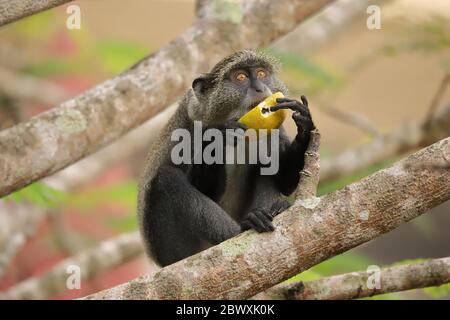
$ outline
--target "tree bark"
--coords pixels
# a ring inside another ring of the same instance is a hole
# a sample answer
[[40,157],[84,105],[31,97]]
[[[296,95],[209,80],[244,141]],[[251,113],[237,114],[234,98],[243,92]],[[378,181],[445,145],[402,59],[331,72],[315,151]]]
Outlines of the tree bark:
[[365,271],[348,273],[324,278],[312,281],[292,283],[290,284],[281,284],[253,297],[255,299],[272,299],[305,300],[344,300],[364,298],[377,295],[408,290],[442,285],[450,282],[450,257],[435,259],[418,263],[401,265],[380,269],[379,280],[374,278],[378,275],[373,271]]
[[258,234],[253,231],[248,231],[207,250],[164,268],[154,274],[138,278],[132,281],[87,297],[91,299],[241,299],[248,298],[325,260],[379,236],[420,215],[430,209],[450,199],[450,170],[429,169],[415,170],[409,166],[413,163],[440,162],[449,158],[450,146],[450,138],[446,138],[414,154],[390,167],[313,202],[296,201],[293,206],[274,219],[276,230],[271,233]]
[[0,0],[0,26],[4,25],[39,12],[50,9],[68,2],[73,0],[38,0],[40,1],[32,0]]

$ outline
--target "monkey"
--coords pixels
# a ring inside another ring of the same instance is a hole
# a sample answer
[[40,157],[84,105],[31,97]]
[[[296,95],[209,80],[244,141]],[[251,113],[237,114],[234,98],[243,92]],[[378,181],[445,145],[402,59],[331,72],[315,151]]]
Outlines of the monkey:
[[300,101],[288,98],[279,98],[271,110],[290,109],[297,128],[296,137],[291,140],[282,126],[279,130],[279,169],[275,175],[262,175],[259,170],[261,164],[184,164],[174,164],[171,160],[171,151],[175,144],[170,137],[173,131],[181,128],[193,132],[193,121],[200,121],[207,128],[214,128],[225,134],[230,129],[243,132],[249,128],[237,121],[243,115],[273,93],[280,91],[287,97],[287,87],[277,76],[280,66],[279,61],[264,52],[247,49],[235,53],[218,62],[209,73],[203,74],[194,80],[191,87],[181,100],[175,113],[167,123],[150,149],[138,186],[138,220],[141,234],[147,254],[159,265],[167,266],[237,235],[245,230],[252,229],[260,233],[274,231],[273,218],[291,205],[286,199],[297,187],[304,164],[304,156],[310,140],[310,131],[315,128],[309,109],[306,97],[302,96]]

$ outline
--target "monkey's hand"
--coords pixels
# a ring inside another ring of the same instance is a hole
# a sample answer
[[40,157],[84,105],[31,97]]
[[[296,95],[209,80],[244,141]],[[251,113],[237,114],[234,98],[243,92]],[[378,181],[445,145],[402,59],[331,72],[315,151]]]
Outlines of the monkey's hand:
[[305,96],[301,95],[301,102],[296,100],[285,98],[278,98],[277,101],[278,104],[270,108],[271,111],[276,111],[282,109],[290,109],[295,112],[293,112],[292,117],[297,127],[297,139],[302,139],[309,135],[309,132],[315,128],[309,109],[308,102]]
[[253,209],[247,214],[241,222],[241,230],[244,231],[249,229],[253,229],[260,233],[264,232],[273,231],[275,230],[272,221],[274,217],[285,210],[290,207],[288,200],[280,199],[273,204],[271,208],[267,209],[261,207]]

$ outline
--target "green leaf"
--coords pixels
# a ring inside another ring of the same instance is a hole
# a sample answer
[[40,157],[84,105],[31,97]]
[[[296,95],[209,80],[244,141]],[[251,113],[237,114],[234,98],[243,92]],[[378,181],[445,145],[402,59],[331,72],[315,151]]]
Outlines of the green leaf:
[[28,201],[31,203],[43,208],[52,208],[57,206],[61,204],[67,198],[67,194],[57,189],[51,187],[45,184],[40,182],[36,182],[28,186],[5,197],[5,200],[11,200],[19,203],[21,202]]
[[73,65],[70,64],[58,59],[52,59],[50,60],[45,60],[41,62],[36,63],[25,66],[22,70],[23,72],[28,73],[32,75],[41,77],[68,74],[73,70]]
[[43,11],[43,12],[33,15],[24,18],[16,22],[12,26],[13,30],[16,32],[18,37],[33,39],[42,39],[47,38],[50,34],[54,32],[54,22],[55,24],[54,13],[51,11]]
[[444,285],[432,287],[430,287],[422,289],[423,292],[428,295],[435,299],[438,299],[443,298],[449,295],[450,295],[450,284],[444,284]]
[[68,204],[73,206],[81,210],[89,210],[106,201],[110,202],[112,201],[116,204],[121,204],[129,208],[134,208],[136,203],[137,195],[137,181],[127,181],[114,185],[110,185],[87,190],[80,193],[70,195],[67,200]]

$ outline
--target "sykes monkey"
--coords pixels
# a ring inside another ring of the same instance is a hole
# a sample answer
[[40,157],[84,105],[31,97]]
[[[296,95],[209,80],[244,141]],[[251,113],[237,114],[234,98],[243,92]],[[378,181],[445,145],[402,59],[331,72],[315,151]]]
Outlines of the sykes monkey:
[[261,175],[259,168],[262,164],[185,164],[175,165],[171,160],[171,151],[176,142],[171,141],[171,133],[176,129],[183,128],[192,132],[195,121],[202,121],[203,127],[215,128],[223,132],[228,129],[247,129],[237,120],[260,102],[273,93],[280,91],[286,95],[287,91],[285,86],[276,76],[278,63],[275,59],[262,53],[251,50],[245,50],[233,54],[219,62],[210,72],[195,79],[170,120],[151,149],[140,181],[138,200],[138,214],[141,233],[148,254],[158,263],[163,266],[173,263],[232,237],[247,229],[253,229],[260,233],[275,230],[271,220],[290,205],[283,197],[291,194],[297,186],[304,163],[304,154],[310,141],[310,132],[314,127],[306,99],[303,95],[300,101],[285,98],[277,99],[277,105],[271,109],[293,109],[292,118],[297,128],[296,136],[291,142],[282,127],[279,133],[279,171],[273,175]]

